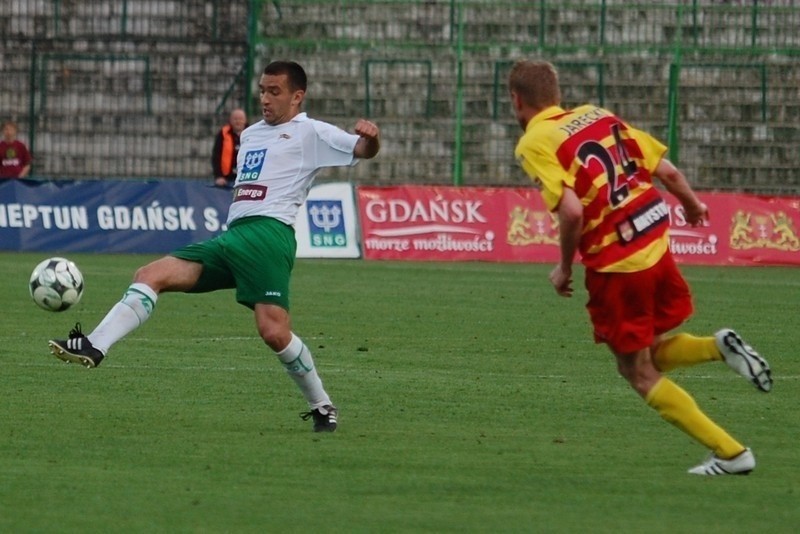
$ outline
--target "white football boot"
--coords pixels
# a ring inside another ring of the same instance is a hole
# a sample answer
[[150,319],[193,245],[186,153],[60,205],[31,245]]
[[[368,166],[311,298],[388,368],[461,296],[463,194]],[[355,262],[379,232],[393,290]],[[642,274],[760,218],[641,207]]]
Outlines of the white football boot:
[[690,474],[711,476],[731,474],[740,475],[748,475],[754,468],[756,463],[752,450],[748,448],[741,453],[733,458],[726,460],[720,458],[713,454],[704,462],[688,470]]
[[758,354],[750,345],[746,344],[738,334],[730,329],[722,329],[715,334],[716,344],[726,364],[739,374],[755,385],[761,391],[768,392],[772,389],[773,381],[770,368],[765,359]]

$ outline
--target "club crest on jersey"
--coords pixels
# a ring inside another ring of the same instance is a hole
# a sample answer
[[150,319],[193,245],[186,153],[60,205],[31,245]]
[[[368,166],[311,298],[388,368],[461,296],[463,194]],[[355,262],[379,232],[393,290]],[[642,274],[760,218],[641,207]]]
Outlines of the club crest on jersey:
[[248,151],[245,156],[243,169],[239,172],[238,179],[239,182],[245,182],[257,180],[262,169],[266,154],[267,149],[263,149],[259,150]]
[[629,221],[626,220],[619,224],[617,228],[619,236],[622,242],[626,243],[631,241],[635,235],[635,231],[633,227]]
[[666,203],[662,199],[658,199],[633,213],[626,219],[617,224],[617,232],[620,239],[623,244],[631,241],[637,237],[665,224],[669,224],[669,209]]

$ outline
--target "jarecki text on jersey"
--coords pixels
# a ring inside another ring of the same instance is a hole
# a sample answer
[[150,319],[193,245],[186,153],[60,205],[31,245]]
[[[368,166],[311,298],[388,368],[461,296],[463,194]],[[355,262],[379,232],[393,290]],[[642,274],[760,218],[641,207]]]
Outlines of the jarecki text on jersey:
[[579,116],[568,123],[558,128],[567,135],[571,135],[578,132],[603,117],[608,116],[608,112],[600,108],[594,108]]

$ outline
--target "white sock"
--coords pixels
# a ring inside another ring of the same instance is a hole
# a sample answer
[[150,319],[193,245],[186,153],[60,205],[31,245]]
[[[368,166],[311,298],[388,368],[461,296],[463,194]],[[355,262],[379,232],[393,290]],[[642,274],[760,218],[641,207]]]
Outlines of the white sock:
[[278,358],[286,369],[290,377],[295,381],[312,410],[325,405],[333,404],[323,387],[322,382],[316,371],[311,353],[308,348],[299,337],[292,333],[292,338],[288,346],[276,354]]
[[137,328],[149,318],[154,309],[158,296],[149,286],[141,283],[133,283],[127,290],[120,302],[114,305],[97,327],[87,337],[93,346],[105,354],[112,345]]

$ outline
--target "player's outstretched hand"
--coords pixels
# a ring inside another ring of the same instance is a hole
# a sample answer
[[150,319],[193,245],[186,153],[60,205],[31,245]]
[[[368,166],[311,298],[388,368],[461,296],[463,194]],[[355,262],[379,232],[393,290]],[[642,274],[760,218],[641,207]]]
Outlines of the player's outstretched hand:
[[356,124],[355,129],[355,133],[360,136],[365,138],[372,139],[377,139],[379,136],[379,130],[378,126],[370,121],[364,119],[360,119]]
[[684,208],[686,220],[693,227],[699,226],[709,219],[709,213],[707,205],[699,201],[696,205],[688,206]]
[[559,295],[565,297],[571,297],[573,292],[572,283],[572,275],[571,270],[564,269],[559,263],[551,272],[549,276],[550,281]]

